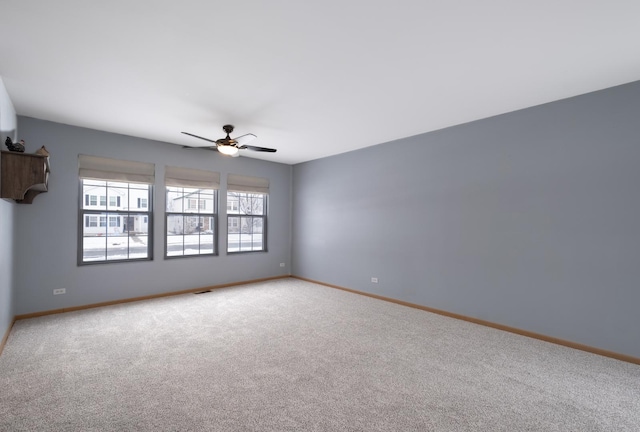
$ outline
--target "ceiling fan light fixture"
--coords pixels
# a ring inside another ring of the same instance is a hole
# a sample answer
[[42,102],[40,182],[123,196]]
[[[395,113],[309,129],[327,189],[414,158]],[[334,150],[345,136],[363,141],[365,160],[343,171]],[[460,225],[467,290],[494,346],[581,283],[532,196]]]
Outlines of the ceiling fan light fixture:
[[232,156],[236,155],[239,151],[237,147],[229,145],[220,145],[220,143],[217,147],[218,151],[225,155]]

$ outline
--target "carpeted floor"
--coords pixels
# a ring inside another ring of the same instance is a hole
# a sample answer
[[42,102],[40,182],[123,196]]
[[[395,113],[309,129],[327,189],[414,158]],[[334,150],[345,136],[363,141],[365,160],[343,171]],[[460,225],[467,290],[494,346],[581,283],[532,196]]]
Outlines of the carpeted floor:
[[640,366],[614,360],[421,311],[293,279],[285,279],[219,290],[199,295],[191,294],[17,321],[0,360],[0,431],[369,431],[640,431]]

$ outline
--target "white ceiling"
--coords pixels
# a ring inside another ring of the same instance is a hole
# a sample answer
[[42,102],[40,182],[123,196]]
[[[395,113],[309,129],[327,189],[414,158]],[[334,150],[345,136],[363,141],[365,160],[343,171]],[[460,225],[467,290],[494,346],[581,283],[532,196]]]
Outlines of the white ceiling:
[[259,136],[251,145],[278,148],[275,154],[244,151],[243,156],[293,164],[455,125],[640,79],[640,1],[532,0],[468,0],[320,1],[112,0],[99,2],[83,0],[0,0],[0,73],[18,114],[69,124],[179,144],[200,145],[207,143],[179,134],[184,131],[215,139],[224,136],[221,127],[228,122],[237,126],[233,137],[251,132]]

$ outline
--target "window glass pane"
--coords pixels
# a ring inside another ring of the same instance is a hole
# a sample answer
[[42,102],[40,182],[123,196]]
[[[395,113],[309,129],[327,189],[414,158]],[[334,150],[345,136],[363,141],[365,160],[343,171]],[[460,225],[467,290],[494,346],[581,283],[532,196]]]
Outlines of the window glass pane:
[[239,212],[239,197],[237,193],[228,193],[227,200],[227,213],[230,214],[238,214]]
[[134,236],[129,236],[129,258],[139,259],[142,258],[147,258],[149,252],[148,243],[149,237],[145,234],[138,234]]
[[242,214],[251,214],[251,196],[247,194],[241,194],[239,197],[239,213]]
[[107,260],[124,260],[129,258],[129,239],[127,235],[120,234],[116,234],[108,237],[107,246]]
[[240,217],[228,217],[228,225],[227,232],[228,230],[227,248],[228,252],[236,252],[240,250]]
[[184,216],[184,234],[191,234],[198,233],[200,230],[200,223],[199,219],[201,219],[197,216]]
[[182,189],[180,188],[167,188],[166,210],[170,212],[183,212],[184,203]]
[[251,251],[252,249],[252,235],[249,233],[244,232],[240,234],[240,251]]
[[262,234],[256,234],[253,236],[252,243],[252,250],[263,250],[263,239]]
[[255,233],[263,234],[263,218],[253,218],[253,221],[252,230]]
[[184,212],[187,213],[197,213],[198,211],[198,195],[196,194],[186,194],[184,197]]
[[107,187],[107,192],[109,207],[110,210],[127,210],[128,200],[128,188],[111,187]]
[[84,220],[85,221],[83,229],[83,261],[96,261],[105,259],[106,233],[106,227],[98,227],[98,215],[85,215]]
[[169,235],[182,235],[184,232],[183,228],[184,226],[184,217],[181,215],[168,215],[167,220],[167,224],[166,228]]
[[183,246],[184,240],[183,235],[184,219],[184,215],[168,215],[167,220],[167,245],[166,256],[178,256],[183,255]]
[[105,195],[105,190],[106,190],[104,185],[99,185],[93,184],[89,185],[83,184],[82,191],[83,189],[83,208],[88,209],[100,209],[99,204],[100,204],[99,197]]
[[253,198],[253,209],[252,214],[257,215],[264,215],[265,213],[265,207],[264,205],[266,196],[262,194],[256,194]]
[[137,211],[138,210],[146,210],[147,206],[145,205],[148,195],[148,191],[135,188],[129,188],[129,210]]
[[240,251],[239,247],[239,243],[240,239],[239,238],[239,234],[229,234],[228,238],[227,251],[230,252],[238,252]]
[[228,232],[231,233],[236,233],[240,232],[240,217],[228,217]]
[[192,255],[199,254],[200,252],[199,240],[200,236],[197,234],[193,235],[184,235],[184,255]]
[[183,251],[183,240],[184,240],[182,235],[174,236],[171,235],[167,237],[167,247],[166,256],[182,256],[184,252]]
[[125,217],[125,221],[127,225],[126,230],[122,230],[128,232],[130,236],[142,235],[146,235],[148,233],[149,225],[148,220],[144,221],[147,215],[143,213],[130,213]]
[[212,217],[200,217],[200,223],[202,227],[202,231],[200,231],[204,234],[212,234],[214,233],[215,225],[215,219]]
[[201,234],[200,237],[200,253],[203,254],[210,254],[214,253],[214,236],[213,232],[209,234]]
[[[109,216],[109,220],[108,224],[109,228],[117,228],[121,226],[121,220],[120,216]],[[112,230],[109,231],[112,232]]]

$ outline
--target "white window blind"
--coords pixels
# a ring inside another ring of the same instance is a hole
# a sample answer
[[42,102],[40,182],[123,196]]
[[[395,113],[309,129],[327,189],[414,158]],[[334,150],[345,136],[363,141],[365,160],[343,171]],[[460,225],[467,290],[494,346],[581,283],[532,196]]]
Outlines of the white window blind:
[[170,166],[165,166],[165,186],[210,189],[219,189],[220,181],[220,173],[202,170]]
[[138,162],[114,159],[88,155],[79,155],[79,178],[86,179],[116,181],[135,183],[153,184],[155,177],[155,165],[151,163]]
[[262,193],[269,194],[269,180],[264,178],[247,176],[232,174],[228,174],[227,181],[227,191]]

